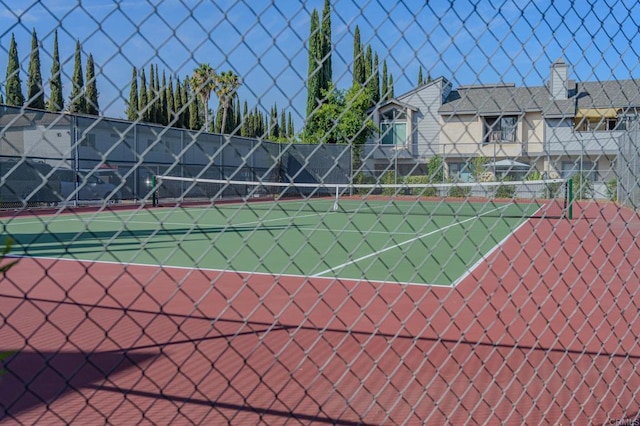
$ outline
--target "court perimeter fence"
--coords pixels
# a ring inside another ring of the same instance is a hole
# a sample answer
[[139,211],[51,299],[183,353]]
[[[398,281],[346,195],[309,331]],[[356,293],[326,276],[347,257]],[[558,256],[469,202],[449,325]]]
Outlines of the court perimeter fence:
[[[336,424],[340,425],[549,424],[640,424],[640,124],[640,1],[505,0],[490,1],[214,0],[60,1],[0,0],[0,225],[7,244],[0,263],[0,424]],[[183,202],[190,191],[204,197],[198,205]],[[478,182],[493,190],[472,189]]]
[[[82,188],[63,194],[59,201],[80,205],[109,201],[105,198],[121,201],[149,202],[153,191],[151,183],[154,175],[167,175],[200,178],[274,182],[325,183],[349,183],[352,175],[352,145],[329,144],[275,143],[267,140],[181,129],[113,119],[2,106],[0,110],[0,124],[3,128],[0,144],[0,159],[11,160],[18,163],[29,161],[48,164],[52,169],[52,179],[62,176],[61,171],[77,172],[77,186]],[[114,186],[112,191],[86,196],[82,187],[90,185],[84,180],[89,173]],[[24,200],[32,206],[39,201],[36,193]],[[7,173],[7,179],[12,179],[12,173]],[[56,200],[55,196],[45,201]]]

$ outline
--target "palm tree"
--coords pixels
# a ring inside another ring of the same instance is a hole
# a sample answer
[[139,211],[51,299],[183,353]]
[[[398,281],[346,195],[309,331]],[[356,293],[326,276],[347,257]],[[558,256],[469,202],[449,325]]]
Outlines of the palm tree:
[[227,71],[217,75],[215,91],[219,99],[220,104],[223,109],[221,132],[223,134],[225,133],[225,129],[227,122],[228,111],[237,90],[240,85],[240,81],[237,75],[232,71]]
[[212,91],[216,89],[216,85],[218,76],[213,68],[208,64],[200,64],[194,71],[191,80],[191,84],[194,91],[200,95],[204,107],[205,121],[205,126],[209,123],[208,110],[208,104],[210,97]]

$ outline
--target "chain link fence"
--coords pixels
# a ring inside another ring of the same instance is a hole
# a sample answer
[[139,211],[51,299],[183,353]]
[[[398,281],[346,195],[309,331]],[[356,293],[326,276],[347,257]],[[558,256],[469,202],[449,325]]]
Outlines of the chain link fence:
[[0,97],[0,219],[5,243],[0,284],[0,424],[637,424],[640,420],[637,373],[639,316],[638,115],[640,100],[638,65],[640,7],[632,2],[434,2],[269,1],[2,2],[0,66],[7,68]]

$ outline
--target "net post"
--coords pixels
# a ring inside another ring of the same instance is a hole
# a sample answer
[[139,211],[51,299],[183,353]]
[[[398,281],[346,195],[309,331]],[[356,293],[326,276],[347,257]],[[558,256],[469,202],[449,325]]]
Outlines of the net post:
[[571,178],[570,177],[566,183],[567,187],[566,191],[567,213],[567,217],[569,220],[573,219],[573,179]]
[[157,190],[157,179],[156,175],[152,175],[151,181],[152,189],[152,205],[153,207],[157,207],[158,203]]
[[339,209],[339,203],[338,205],[339,197],[339,185],[336,185],[335,187],[336,189],[335,194],[335,198],[334,202],[333,211],[338,211]]

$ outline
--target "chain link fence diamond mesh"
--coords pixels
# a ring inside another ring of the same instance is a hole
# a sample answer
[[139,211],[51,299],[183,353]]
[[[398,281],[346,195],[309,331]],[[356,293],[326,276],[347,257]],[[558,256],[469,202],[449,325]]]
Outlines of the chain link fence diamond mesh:
[[640,421],[637,372],[639,315],[638,118],[640,87],[638,64],[640,8],[635,2],[435,2],[269,1],[1,2],[0,64],[7,72],[0,84],[0,219],[5,246],[0,267],[0,424],[575,424],[635,424]]

